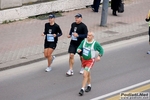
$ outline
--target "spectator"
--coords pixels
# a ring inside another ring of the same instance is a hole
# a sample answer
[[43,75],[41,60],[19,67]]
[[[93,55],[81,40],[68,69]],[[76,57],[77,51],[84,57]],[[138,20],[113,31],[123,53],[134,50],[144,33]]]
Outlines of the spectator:
[[117,16],[117,13],[116,13],[118,10],[119,6],[122,1],[120,0],[111,0],[111,4],[112,14],[115,16]]
[[91,5],[93,11],[96,12],[98,12],[101,0],[94,0],[93,3],[92,7]]

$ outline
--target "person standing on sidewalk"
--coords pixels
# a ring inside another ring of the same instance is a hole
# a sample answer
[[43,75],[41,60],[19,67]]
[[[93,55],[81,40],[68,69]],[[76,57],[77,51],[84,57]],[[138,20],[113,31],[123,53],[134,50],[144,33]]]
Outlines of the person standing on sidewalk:
[[55,16],[54,14],[50,14],[49,17],[49,22],[45,24],[45,29],[43,33],[42,32],[42,36],[45,36],[44,51],[44,56],[47,58],[48,64],[47,68],[44,70],[47,72],[51,71],[52,67],[51,69],[51,65],[53,61],[55,58],[55,56],[52,56],[52,54],[55,49],[57,45],[58,37],[60,37],[62,34],[62,32],[58,24],[55,23]]
[[111,0],[111,4],[112,14],[115,16],[117,16],[117,13],[115,12],[117,12],[121,2],[123,1],[121,0]]
[[93,5],[91,6],[93,11],[96,12],[98,12],[101,1],[102,0],[93,0]]
[[[149,45],[150,43],[150,9],[149,12],[147,15],[145,20],[148,22],[149,22],[149,33],[148,31],[149,37]],[[150,51],[148,51],[147,54],[150,54]]]
[[[79,93],[80,96],[81,94],[81,97],[84,93],[84,91],[87,92],[91,91],[91,76],[90,72],[92,67],[93,67],[95,61],[100,61],[100,60],[104,53],[104,51],[100,44],[96,41],[94,39],[94,34],[93,32],[89,32],[87,38],[88,39],[83,40],[77,49],[77,51],[79,54],[82,50],[82,65],[84,68],[83,78],[82,87]],[[95,55],[96,51],[100,52],[99,53],[99,54],[96,58]],[[86,89],[85,91],[85,86],[88,84],[87,88]]]
[[[82,21],[82,16],[81,14],[77,14],[76,16],[75,14],[75,22],[72,23],[71,26],[70,32],[68,36],[68,38],[71,38],[70,45],[68,49],[69,57],[69,69],[66,74],[68,76],[72,76],[74,74],[73,71],[74,60],[74,56],[76,53],[77,48],[80,44],[82,40],[84,40],[87,36],[88,31],[87,27]],[[81,68],[80,72],[82,75],[83,71],[83,68]],[[80,61],[81,59],[82,54],[80,52],[79,57],[80,55]]]

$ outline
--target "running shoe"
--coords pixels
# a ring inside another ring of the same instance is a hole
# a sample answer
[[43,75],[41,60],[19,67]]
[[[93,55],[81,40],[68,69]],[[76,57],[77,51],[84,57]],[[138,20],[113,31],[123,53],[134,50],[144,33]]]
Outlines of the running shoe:
[[44,70],[47,72],[51,71],[53,69],[50,67],[48,67]]
[[82,88],[79,93],[80,97],[81,96],[84,94],[84,90]]
[[67,71],[66,75],[71,76],[74,74],[73,71],[74,70],[68,70],[68,73]]
[[89,86],[88,85],[85,91],[86,92],[87,92],[91,91],[91,87]]
[[150,51],[147,51],[147,54],[150,54]]
[[84,72],[84,68],[82,67],[80,71],[80,74],[83,74]]

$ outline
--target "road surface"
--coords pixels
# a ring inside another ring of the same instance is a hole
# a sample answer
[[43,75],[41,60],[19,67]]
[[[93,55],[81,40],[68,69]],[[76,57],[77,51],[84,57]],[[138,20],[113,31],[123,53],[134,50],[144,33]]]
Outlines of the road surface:
[[[52,65],[53,68],[51,72],[45,72],[44,69],[46,68],[47,62],[46,60],[15,68],[3,71],[0,72],[0,100],[103,100],[108,99],[116,95],[115,91],[123,89],[127,91],[133,89],[140,88],[141,86],[150,85],[150,55],[146,54],[147,50],[150,50],[150,46],[148,44],[148,36],[144,36],[136,38],[129,40],[127,40],[103,46],[105,53],[100,62],[95,63],[95,65],[92,70],[92,91],[88,93],[84,93],[82,97],[77,94],[81,88],[82,76],[83,75],[79,74],[80,66],[79,56],[75,55],[74,76],[66,77],[65,73],[67,72],[68,68],[68,55],[58,56],[54,61]],[[143,91],[150,92],[150,87]],[[146,81],[148,82],[136,86],[134,85],[139,84]],[[136,87],[127,88],[131,86],[135,86]],[[142,91],[137,91],[140,92]]]

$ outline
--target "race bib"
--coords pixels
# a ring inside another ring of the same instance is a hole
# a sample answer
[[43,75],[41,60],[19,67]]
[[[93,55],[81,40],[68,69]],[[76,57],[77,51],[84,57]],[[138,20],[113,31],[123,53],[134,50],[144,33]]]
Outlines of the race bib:
[[88,56],[90,52],[90,49],[88,48],[83,48],[83,55]]
[[50,42],[54,42],[54,36],[51,34],[47,34],[47,41]]
[[77,41],[77,37],[73,36],[74,33],[72,31],[72,34],[71,39],[75,41]]

